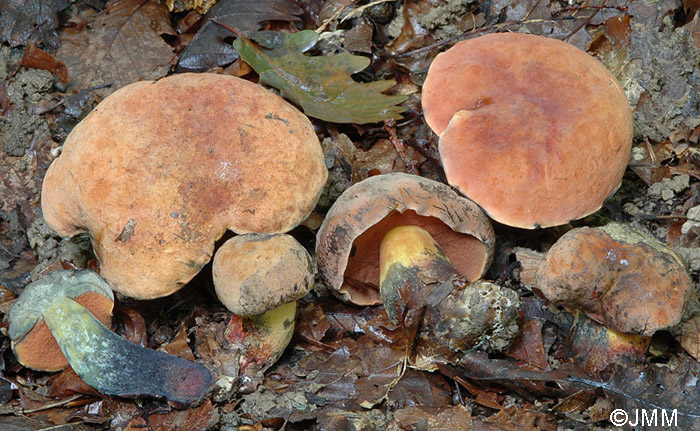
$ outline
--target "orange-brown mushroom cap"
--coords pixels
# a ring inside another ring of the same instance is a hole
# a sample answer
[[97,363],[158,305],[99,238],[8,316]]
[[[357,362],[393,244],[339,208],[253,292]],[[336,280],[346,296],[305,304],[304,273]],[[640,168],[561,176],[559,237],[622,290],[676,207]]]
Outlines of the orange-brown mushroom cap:
[[476,204],[458,195],[447,185],[421,177],[400,173],[373,176],[350,187],[338,198],[329,211],[317,235],[316,253],[320,279],[341,299],[362,305],[382,303],[379,291],[380,264],[379,253],[380,243],[385,234],[394,227],[404,225],[414,225],[425,229],[440,245],[457,270],[471,281],[480,278],[488,268],[493,257],[494,233],[489,220]]
[[154,82],[139,82],[123,87],[105,99],[72,131],[63,147],[63,153],[49,168],[42,188],[42,208],[47,222],[64,237],[90,231],[103,276],[115,291],[140,299],[154,298],[172,293],[190,280],[211,257],[215,242],[228,228],[237,233],[258,232],[286,232],[300,223],[313,209],[327,177],[322,150],[311,123],[302,113],[276,95],[253,83],[229,76],[210,74],[179,74]]
[[692,290],[692,285],[683,261],[672,249],[640,232],[620,224],[612,223],[601,228],[576,228],[563,235],[550,249],[537,271],[536,286],[549,301],[581,309],[590,317],[614,330],[630,334],[651,335],[658,330],[671,328],[679,323],[688,304]]
[[440,138],[439,149],[448,182],[482,207],[493,219],[508,225],[524,228],[555,226],[590,214],[598,210],[606,199],[619,187],[630,154],[633,131],[632,113],[623,90],[612,74],[593,57],[565,42],[534,35],[502,33],[487,35],[461,42],[437,56],[431,65],[423,88],[422,103],[427,123]]
[[295,301],[306,295],[313,286],[314,278],[313,262],[307,251],[292,236],[284,234],[257,234],[253,233],[234,237],[225,242],[216,252],[213,262],[213,279],[217,296],[226,307],[235,314],[242,316],[260,315],[284,304]]

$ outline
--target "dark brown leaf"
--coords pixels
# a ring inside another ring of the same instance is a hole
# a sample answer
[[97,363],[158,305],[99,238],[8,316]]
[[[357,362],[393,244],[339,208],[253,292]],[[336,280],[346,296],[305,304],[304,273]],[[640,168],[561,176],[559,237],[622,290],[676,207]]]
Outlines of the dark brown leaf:
[[51,51],[55,51],[59,47],[60,43],[56,29],[58,25],[57,11],[59,13],[59,2],[55,0],[3,0],[0,4],[0,42],[8,42],[13,47],[25,45],[34,37],[38,40],[38,44]]
[[296,331],[300,336],[306,340],[311,340],[320,342],[324,337],[331,326],[322,309],[317,303],[312,303],[300,309]]
[[165,414],[153,414],[149,416],[148,420],[150,428],[154,431],[189,430],[207,430],[214,426],[219,420],[219,416],[217,410],[213,407],[212,402],[208,400],[199,407],[180,411],[176,410]]
[[253,31],[258,30],[261,22],[273,20],[284,21],[299,21],[298,17],[303,11],[292,2],[283,0],[220,0],[205,15],[203,24],[188,46],[181,54],[178,65],[178,70],[197,71],[206,70],[231,63],[239,57],[237,52],[226,39],[233,37],[230,32],[214,22],[222,23],[239,31]]
[[188,343],[187,330],[185,326],[180,326],[174,338],[168,343],[162,346],[160,349],[161,350],[188,360],[192,361],[196,360],[195,359],[194,355]]
[[66,64],[71,79],[70,84],[71,88],[80,90],[88,87],[111,83],[111,88],[102,90],[106,94],[130,83],[142,80],[154,79],[164,76],[175,61],[176,57],[169,45],[161,38],[161,34],[174,34],[167,9],[156,0],[112,0],[105,11],[98,15],[89,24],[89,28],[66,28],[61,31],[62,45],[55,57]]
[[527,368],[543,370],[547,368],[547,356],[544,350],[542,331],[542,322],[538,319],[529,319],[522,324],[519,335],[507,353],[509,356],[522,362]]
[[451,407],[447,406],[433,407],[415,406],[417,407],[409,407],[399,410],[394,413],[394,418],[393,425],[397,427],[392,429],[397,429],[411,431],[429,430],[436,431],[452,431],[456,430],[465,431],[470,431],[474,430],[471,414],[469,409],[461,405]]
[[70,366],[60,372],[51,376],[47,385],[48,395],[55,398],[64,399],[77,394],[84,394],[96,396],[100,394],[93,388],[85,383],[75,372]]
[[130,309],[120,309],[118,315],[122,328],[119,332],[128,340],[143,347],[148,347],[148,337],[145,319],[137,311]]
[[54,423],[24,416],[2,416],[0,419],[0,428],[4,431],[30,431],[45,430],[43,429],[54,431],[86,431],[90,430],[90,427],[84,424],[73,424],[55,425]]
[[[641,366],[634,366],[614,365],[611,378],[606,382],[600,382],[583,379],[573,379],[592,388],[601,388],[611,397],[617,401],[616,407],[624,410],[630,414],[633,421],[636,408],[641,418],[641,410],[646,409],[648,415],[655,411],[658,419],[657,427],[643,427],[639,430],[668,430],[681,429],[685,431],[693,431],[700,430],[700,391],[698,387],[698,375],[700,371],[700,363],[686,356],[679,356],[679,363],[674,367],[652,364]],[[677,423],[669,424],[661,419],[663,413],[668,418],[673,416],[677,417]]]

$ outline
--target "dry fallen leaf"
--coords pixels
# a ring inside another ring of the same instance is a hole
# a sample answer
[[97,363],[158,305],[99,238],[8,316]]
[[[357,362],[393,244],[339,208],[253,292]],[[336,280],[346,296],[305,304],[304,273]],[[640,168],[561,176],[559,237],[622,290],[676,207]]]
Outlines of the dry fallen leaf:
[[298,21],[302,10],[292,2],[281,0],[219,0],[205,15],[203,24],[180,57],[177,69],[192,71],[201,71],[228,64],[237,59],[238,55],[226,38],[232,37],[231,33],[215,22],[221,23],[241,31],[253,31],[258,30],[261,22],[273,20],[280,21]]
[[169,45],[161,38],[160,34],[175,34],[170,24],[168,9],[156,0],[112,0],[105,11],[96,16],[87,28],[63,28],[60,33],[62,42],[61,47],[56,54],[56,58],[66,64],[70,79],[70,88],[80,89],[103,84],[112,84],[109,89],[101,90],[106,94],[130,83],[142,80],[155,79],[165,76],[176,57]]
[[[58,23],[57,13],[61,10],[58,6],[61,2],[54,0],[1,0],[0,5],[0,42],[8,42],[13,47],[24,45],[38,35],[39,44],[49,50],[54,51],[59,47],[60,43],[56,30]],[[70,4],[65,4],[64,8]]]
[[60,80],[64,84],[68,83],[68,74],[66,66],[61,62],[56,60],[51,54],[36,47],[32,42],[28,42],[21,62],[21,66],[40,69],[47,70],[55,74]]
[[315,46],[319,35],[314,31],[306,30],[295,33],[287,33],[270,31],[246,33],[246,37],[240,37],[234,41],[234,46],[244,60],[253,67],[260,76],[260,81],[281,90],[282,95],[301,105],[306,115],[326,121],[340,123],[372,123],[390,119],[400,119],[404,108],[397,106],[408,98],[401,95],[386,95],[381,93],[395,85],[394,80],[383,80],[366,83],[360,83],[353,80],[351,75],[365,69],[371,63],[368,58],[344,53],[328,56],[308,56],[303,53]]

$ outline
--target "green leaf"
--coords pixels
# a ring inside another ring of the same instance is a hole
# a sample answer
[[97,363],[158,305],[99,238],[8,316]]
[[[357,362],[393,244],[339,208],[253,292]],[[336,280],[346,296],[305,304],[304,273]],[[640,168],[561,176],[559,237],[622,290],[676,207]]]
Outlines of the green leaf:
[[336,123],[372,123],[390,119],[400,119],[404,108],[396,105],[405,101],[408,97],[401,95],[386,95],[381,93],[395,85],[394,80],[385,80],[368,83],[359,83],[353,80],[351,75],[365,69],[371,63],[368,58],[345,53],[329,56],[308,56],[303,53],[314,46],[318,39],[318,34],[310,29],[294,33],[287,33],[271,31],[249,32],[234,40],[234,47],[242,58],[258,73],[262,82],[280,90],[282,95],[298,103],[303,109],[306,115]]

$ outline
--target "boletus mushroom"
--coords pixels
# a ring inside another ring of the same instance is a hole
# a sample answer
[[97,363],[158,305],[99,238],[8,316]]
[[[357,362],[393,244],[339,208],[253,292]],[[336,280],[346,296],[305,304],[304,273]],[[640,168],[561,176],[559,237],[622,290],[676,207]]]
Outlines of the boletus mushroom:
[[614,330],[629,334],[651,336],[657,331],[674,327],[680,323],[693,292],[690,278],[682,258],[671,248],[642,232],[619,223],[611,223],[605,226],[596,228],[583,227],[574,229],[565,234],[551,247],[537,269],[536,276],[536,287],[548,301],[581,310],[594,320]]
[[528,228],[556,226],[594,213],[619,186],[630,155],[633,132],[632,112],[622,88],[611,73],[593,57],[564,41],[526,34],[500,33],[486,35],[463,41],[437,56],[430,66],[422,91],[422,104],[426,122],[439,137],[439,151],[448,182],[477,204],[496,221],[515,227]]
[[313,286],[314,278],[313,262],[307,251],[292,236],[284,234],[253,234],[237,235],[224,243],[217,251],[213,261],[213,276],[215,289],[218,297],[233,314],[225,332],[226,339],[230,344],[229,349],[237,349],[239,356],[239,377],[243,379],[241,391],[248,392],[254,390],[264,371],[279,359],[292,338],[296,320],[297,300],[306,295]]
[[313,209],[327,177],[322,150],[311,123],[302,113],[278,96],[260,86],[235,77],[205,73],[175,75],[156,81],[138,82],[123,87],[110,95],[73,129],[64,144],[62,153],[48,169],[42,188],[42,210],[49,225],[65,237],[89,231],[102,274],[116,292],[138,299],[157,298],[174,292],[190,280],[211,259],[216,241],[229,229],[236,233],[264,232],[271,233],[286,232],[300,223]]
[[[118,336],[93,315],[81,302],[103,313],[110,313],[113,302],[113,294],[106,282],[94,272],[86,270],[76,271],[61,270],[53,272],[27,286],[11,309],[9,316],[10,324],[8,333],[16,356],[21,363],[32,368],[47,371],[57,371],[62,357],[86,383],[104,394],[120,396],[158,396],[182,404],[190,404],[201,400],[214,384],[213,377],[205,366],[162,352],[145,348]],[[56,354],[52,345],[57,345],[61,350]],[[58,355],[56,359],[47,356]]]
[[360,305],[373,305],[383,302],[379,291],[380,277],[380,265],[379,250],[382,239],[393,227],[408,225],[421,227],[435,239],[459,273],[471,281],[481,278],[488,268],[493,257],[494,233],[489,220],[476,204],[458,195],[449,186],[429,179],[402,173],[394,173],[370,177],[345,190],[328,212],[317,234],[316,254],[320,279],[327,287],[341,299]]

